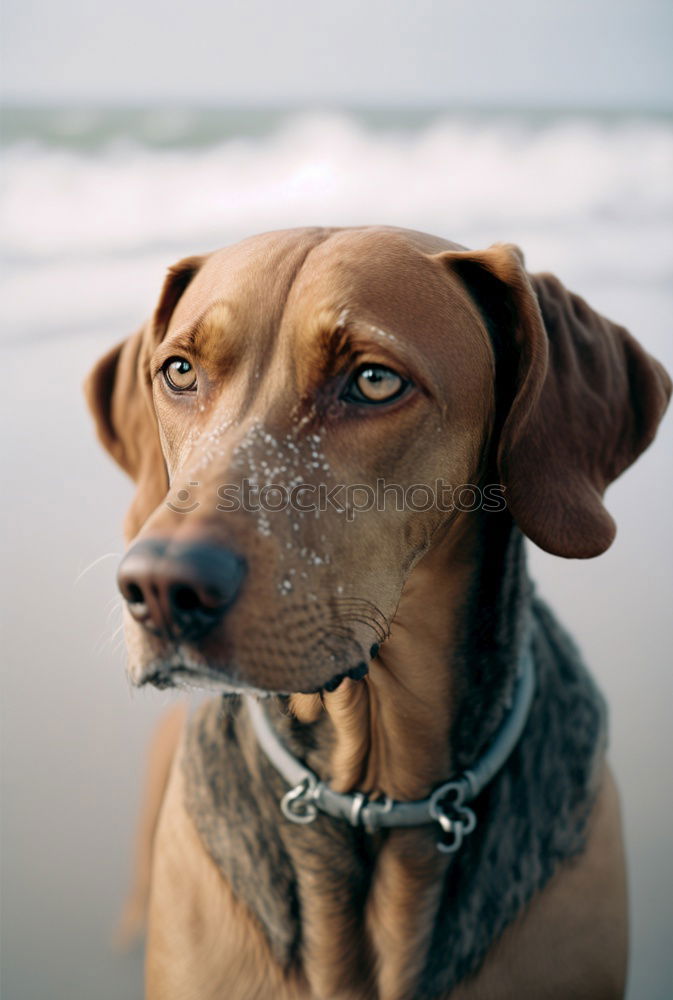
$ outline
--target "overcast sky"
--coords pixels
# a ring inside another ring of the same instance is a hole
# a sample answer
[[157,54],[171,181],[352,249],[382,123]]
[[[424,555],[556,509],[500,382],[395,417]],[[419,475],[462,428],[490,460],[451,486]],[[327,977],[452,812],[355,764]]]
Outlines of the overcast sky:
[[4,93],[10,99],[153,101],[352,103],[395,104],[406,103],[673,108],[673,1],[663,0],[336,0],[111,0],[3,0]]

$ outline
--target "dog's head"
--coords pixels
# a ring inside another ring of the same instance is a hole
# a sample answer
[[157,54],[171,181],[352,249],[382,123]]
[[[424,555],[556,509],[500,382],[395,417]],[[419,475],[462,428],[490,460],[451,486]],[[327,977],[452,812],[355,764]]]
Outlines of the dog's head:
[[616,529],[601,500],[605,488],[650,443],[668,398],[671,383],[662,368],[623,330],[599,316],[551,276],[528,276],[517,248],[501,246],[473,253],[432,237],[383,227],[348,230],[295,230],[264,235],[206,256],[189,258],[170,269],[153,320],[99,362],[86,385],[102,442],[138,485],[126,525],[132,544],[119,572],[126,605],[131,677],[137,683],[200,682],[286,692],[318,690],[346,675],[360,676],[389,628],[410,570],[466,510],[506,508],[524,532],[543,549],[568,557],[596,556],[610,545]]

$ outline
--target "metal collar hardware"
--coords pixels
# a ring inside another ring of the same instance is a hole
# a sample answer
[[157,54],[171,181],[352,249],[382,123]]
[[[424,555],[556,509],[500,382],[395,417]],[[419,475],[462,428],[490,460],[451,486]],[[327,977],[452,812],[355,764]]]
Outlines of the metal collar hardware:
[[388,798],[372,799],[360,792],[348,794],[335,792],[313,772],[287,750],[271,726],[261,703],[250,696],[246,697],[247,707],[259,745],[277,771],[291,786],[280,801],[281,810],[288,820],[297,824],[311,824],[320,812],[372,833],[381,828],[406,827],[437,823],[441,832],[436,848],[444,854],[459,851],[465,837],[475,830],[477,820],[474,812],[467,804],[476,798],[506,762],[521,736],[529,714],[535,687],[535,671],[529,635],[522,651],[510,707],[489,747],[470,769],[436,788],[428,798],[414,801],[394,801]]

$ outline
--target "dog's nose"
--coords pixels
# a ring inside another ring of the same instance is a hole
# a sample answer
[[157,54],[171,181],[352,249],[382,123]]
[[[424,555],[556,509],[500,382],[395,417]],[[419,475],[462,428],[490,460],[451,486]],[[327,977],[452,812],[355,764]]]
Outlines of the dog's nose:
[[146,539],[133,545],[121,562],[118,573],[118,585],[132,616],[152,633],[164,638],[181,639],[197,639],[204,635],[217,624],[238,595],[245,575],[245,562],[225,547],[195,543],[183,544],[161,539]]

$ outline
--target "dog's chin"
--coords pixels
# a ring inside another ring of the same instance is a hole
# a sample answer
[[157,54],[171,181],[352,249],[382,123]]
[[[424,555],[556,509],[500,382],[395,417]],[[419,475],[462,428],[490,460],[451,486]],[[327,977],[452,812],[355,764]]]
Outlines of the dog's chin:
[[368,672],[367,664],[362,662],[343,672],[316,683],[308,682],[300,687],[287,688],[282,686],[271,688],[260,688],[246,682],[231,672],[202,663],[193,663],[179,656],[174,656],[169,659],[154,661],[145,666],[135,675],[131,674],[132,681],[136,687],[152,686],[160,690],[172,689],[207,692],[219,695],[249,695],[261,698],[299,693],[314,694],[334,691],[347,678],[354,680],[362,680]]
[[186,691],[206,692],[218,695],[252,695],[256,697],[266,697],[286,693],[281,691],[261,689],[232,678],[226,673],[199,665],[198,667],[181,664],[155,663],[144,669],[139,679],[133,683],[138,687],[153,686],[159,690],[174,689]]

